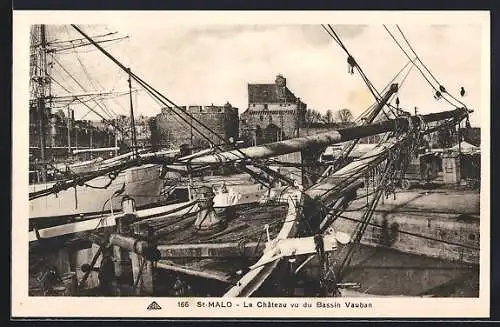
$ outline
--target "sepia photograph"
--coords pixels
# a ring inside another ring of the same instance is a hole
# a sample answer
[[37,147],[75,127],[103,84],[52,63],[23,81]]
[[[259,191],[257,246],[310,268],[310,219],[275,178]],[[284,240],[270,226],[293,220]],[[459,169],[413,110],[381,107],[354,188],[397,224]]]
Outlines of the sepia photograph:
[[[440,303],[478,303],[488,289],[489,229],[489,167],[489,14],[462,13],[463,20],[442,12],[421,19],[423,14],[354,16],[351,21],[338,12],[300,20],[301,14],[236,15],[220,13],[205,22],[193,14],[158,13],[146,14],[84,15],[80,13],[58,15],[21,13],[14,14],[14,138],[13,197],[13,241],[23,245],[13,252],[13,283],[23,284],[12,307],[27,305],[63,315],[69,312],[40,306],[46,299],[64,305],[104,300],[127,316],[124,300],[140,301],[138,312],[168,316],[175,307],[177,316],[212,314],[214,308],[235,316],[247,309],[253,315],[280,316],[311,315],[331,316],[347,309],[349,316],[371,314],[391,301],[436,301],[427,312],[438,316]],[[478,315],[457,308],[456,316]],[[490,312],[487,303],[479,312]]]

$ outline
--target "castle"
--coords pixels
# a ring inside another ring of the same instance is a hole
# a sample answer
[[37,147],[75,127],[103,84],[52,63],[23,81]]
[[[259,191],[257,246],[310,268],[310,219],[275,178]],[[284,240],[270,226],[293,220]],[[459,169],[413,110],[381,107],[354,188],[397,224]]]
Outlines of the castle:
[[[177,108],[167,107],[163,108],[160,114],[156,116],[151,131],[152,136],[154,135],[157,143],[155,146],[163,148],[179,148],[181,145],[186,144],[199,148],[205,148],[209,146],[209,142],[204,138],[207,137],[212,142],[216,144],[223,144],[229,142],[232,137],[235,141],[238,137],[239,132],[238,117],[238,108],[233,107],[228,101],[224,106],[216,106],[212,104],[207,106],[194,105],[188,106],[181,106]],[[198,124],[195,120],[199,121],[223,138],[223,140]],[[189,113],[192,118],[183,113]],[[178,114],[182,116],[185,120],[181,119]]]
[[[160,114],[155,117],[151,132],[157,142],[156,147],[165,148],[177,148],[185,143],[196,148],[203,148],[209,146],[208,142],[197,130],[201,132],[217,145],[229,142],[231,138],[241,140],[248,145],[254,145],[267,143],[299,136],[299,129],[304,126],[304,121],[307,105],[304,103],[289,90],[286,84],[286,78],[278,74],[274,83],[270,84],[248,84],[248,108],[239,117],[237,108],[233,107],[229,102],[222,106],[211,105],[207,106],[181,106],[177,108],[165,107]],[[202,127],[187,115],[182,115],[184,111],[221,136],[225,140],[222,140]],[[184,117],[185,121],[178,116],[176,112]]]
[[299,136],[299,131],[303,124],[307,105],[304,103],[289,90],[286,84],[286,78],[281,75],[277,75],[274,84],[248,84],[248,109],[240,116],[240,138],[251,145],[262,144]]

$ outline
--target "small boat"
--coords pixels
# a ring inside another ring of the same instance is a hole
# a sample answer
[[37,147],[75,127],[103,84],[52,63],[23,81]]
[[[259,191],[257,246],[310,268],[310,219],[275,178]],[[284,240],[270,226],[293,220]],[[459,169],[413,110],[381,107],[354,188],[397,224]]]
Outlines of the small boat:
[[[163,187],[163,181],[160,177],[161,171],[161,166],[152,164],[140,167],[136,167],[125,170],[112,179],[108,176],[101,176],[90,181],[83,186],[79,186],[43,197],[31,200],[29,204],[30,208],[30,218],[51,217],[86,214],[111,210],[120,208],[121,196],[128,195],[136,199],[136,205],[140,207],[157,202],[161,199],[161,191]],[[35,192],[53,187],[58,182],[51,182],[43,184],[34,184],[30,185],[30,192]]]

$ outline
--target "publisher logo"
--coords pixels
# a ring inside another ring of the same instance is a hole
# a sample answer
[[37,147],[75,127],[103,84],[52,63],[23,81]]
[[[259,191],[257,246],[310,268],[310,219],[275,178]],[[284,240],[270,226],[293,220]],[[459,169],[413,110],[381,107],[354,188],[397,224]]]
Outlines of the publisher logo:
[[152,303],[147,306],[147,310],[158,310],[162,309],[160,305],[155,301],[152,302]]

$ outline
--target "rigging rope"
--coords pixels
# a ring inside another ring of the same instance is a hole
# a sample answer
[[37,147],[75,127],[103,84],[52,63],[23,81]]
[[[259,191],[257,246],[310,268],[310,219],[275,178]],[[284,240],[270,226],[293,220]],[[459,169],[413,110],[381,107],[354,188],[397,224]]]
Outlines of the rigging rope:
[[[64,67],[54,56],[54,60],[63,70],[84,92],[88,92],[84,86]],[[100,103],[95,100],[93,100],[99,108],[101,108],[104,113],[107,114],[112,120],[112,117],[108,110],[104,108],[103,107]]]
[[451,98],[457,102],[462,106],[466,108],[467,106],[452,95],[448,92],[446,90],[422,61],[418,55],[416,53],[414,49],[411,45],[408,40],[399,26],[400,25],[396,25],[396,27],[399,31],[405,41],[410,49],[412,51],[416,58],[439,86],[440,90],[443,94],[448,94]]
[[330,28],[330,32],[323,24],[322,26],[327,32],[337,43],[346,53],[348,56],[348,64],[357,69],[360,75],[372,94],[379,103],[381,96],[367,77],[359,65],[359,64],[345,46],[339,37],[330,24],[326,24]]
[[[161,103],[167,106],[169,104],[182,112],[180,115],[176,110],[172,110],[177,116],[187,123],[211,144],[221,152],[223,150],[208,137],[199,131],[193,126],[192,122],[196,122],[219,139],[226,143],[225,139],[193,116],[188,112],[181,109],[181,108],[168,98],[150,85],[141,78],[127,68],[94,41],[87,36],[84,32],[79,29],[76,25],[72,24],[72,26],[81,34],[85,37],[110,59],[122,69],[128,73],[130,77],[131,77],[145,89],[154,97],[158,99]],[[249,157],[237,147],[234,149],[243,155],[242,159],[246,159],[247,163],[255,162],[257,161]],[[182,116],[182,114],[187,116],[192,120],[188,123],[187,119]]]
[[[225,142],[225,140],[223,137],[216,133],[188,112],[183,110],[171,100],[154,88],[126,67],[115,58],[111,54],[105,50],[89,37],[75,25],[74,24],[70,25],[77,30],[81,34],[86,38],[96,47],[123,70],[129,74],[132,78],[149,92],[152,96],[157,98],[164,105],[168,106],[169,104],[182,112],[182,113],[190,118],[208,131],[210,132],[220,139]],[[183,116],[173,109],[172,111],[179,117],[187,123],[191,125]],[[209,143],[214,145],[217,145],[208,138],[206,138]]]
[[[87,78],[91,84],[95,89],[98,89],[93,82],[89,72],[88,72],[83,63],[76,49],[73,49],[74,54],[75,54],[78,61]],[[115,111],[111,108],[108,108],[104,102],[103,103],[104,107],[110,111],[114,116],[118,116]],[[69,38],[70,36],[69,30],[67,25],[64,25],[65,31]],[[102,35],[103,37],[111,35],[116,34],[116,32],[112,32]],[[100,86],[101,90],[102,90],[106,89],[100,84],[98,80],[94,81]],[[116,100],[115,103],[117,103]]]
[[[366,85],[367,85],[370,91],[375,98],[377,102],[381,102],[381,93],[379,93],[373,84],[368,78],[359,65],[354,59],[350,59],[351,64],[355,64],[356,69],[357,69]],[[322,25],[327,32],[341,47],[348,55],[348,58],[353,58],[345,46],[342,42],[337,34],[330,25],[328,25],[331,31],[331,33]],[[401,110],[393,106],[389,103],[385,103],[383,107],[387,106],[394,118],[399,116],[395,113],[401,112]],[[382,112],[388,120],[390,118],[382,107]],[[409,58],[412,63],[414,61],[410,58]],[[400,74],[398,73],[393,80]]]
[[[47,45],[59,44],[64,43],[72,43],[72,42],[85,40],[85,38],[73,38],[75,39],[56,41],[51,41],[47,42]],[[117,34],[117,32],[109,32],[109,33],[98,35],[94,35],[94,38],[104,37]],[[71,38],[68,31],[67,32],[67,27],[68,26],[64,25],[65,28],[69,37]]]
[[116,176],[122,171],[132,167],[143,165],[149,163],[157,163],[167,161],[173,161],[173,158],[160,158],[156,157],[144,158],[139,157],[122,163],[112,166],[105,168],[101,170],[84,175],[79,175],[75,176],[72,180],[66,181],[59,181],[55,183],[52,187],[42,190],[29,193],[29,200],[31,200],[45,196],[53,193],[56,194],[62,191],[72,187],[79,186],[84,186],[86,182],[98,177],[105,175],[112,175]]
[[[331,26],[329,24],[330,32],[323,24],[322,26],[325,30],[339,45],[348,55],[348,61],[351,66],[356,66],[357,69],[365,82],[378,103],[382,100],[380,94],[366,76],[347,49]],[[363,116],[371,115],[376,107],[374,103],[360,116],[359,116],[357,120],[363,119]],[[388,102],[384,103],[381,109],[383,114],[385,115],[387,119],[391,119],[389,117],[383,109],[383,107],[387,106],[395,118],[399,116],[392,110],[391,106]],[[384,89],[385,91],[399,75],[412,61],[411,60],[394,76],[392,80]],[[351,152],[353,147],[358,141],[351,142],[352,146],[348,146],[342,150],[343,152],[347,151],[347,155]],[[398,108],[396,108],[397,113],[402,111]],[[336,164],[337,166],[340,162],[338,160]],[[342,157],[346,157],[343,154]],[[407,73],[405,80],[408,75]]]
[[[213,134],[217,137],[225,141],[225,139],[213,131],[204,124],[195,118],[189,113],[184,111],[169,99],[162,94],[144,81],[134,73],[133,73],[115,58],[79,29],[76,25],[72,24],[73,27],[103,53],[123,70],[128,73],[130,77],[132,77],[154,97],[158,99],[162,104],[167,106],[169,104],[182,111],[186,115]],[[177,116],[190,125],[206,140],[217,148],[221,151],[220,147],[214,143],[211,139],[199,131],[180,114],[176,111],[172,110]],[[164,99],[165,100],[169,103],[165,103]]]
[[361,220],[356,228],[354,232],[355,236],[354,241],[340,265],[335,276],[338,276],[338,282],[342,280],[345,270],[345,266],[349,264],[352,258],[354,250],[361,240],[368,225],[369,221],[373,215],[374,209],[377,205],[383,192],[384,180],[388,173],[392,165],[392,161],[388,160],[385,167],[385,171],[381,178],[380,184],[377,186],[377,190],[369,207],[365,212]]
[[[408,137],[402,142],[401,142],[399,147],[397,147],[396,152],[389,153],[389,155],[385,161],[384,171],[382,175],[378,175],[376,191],[372,200],[364,214],[362,219],[358,220],[358,224],[355,229],[353,234],[355,234],[354,240],[343,260],[334,274],[337,284],[344,276],[345,272],[345,268],[350,262],[354,251],[361,240],[372,216],[380,198],[385,191],[386,196],[390,186],[387,182],[392,179],[397,170],[397,164],[400,153],[404,147],[408,144],[409,147],[414,148],[416,142],[412,142],[412,137]],[[341,215],[337,213],[333,221],[330,221],[329,226]],[[402,162],[406,166],[407,162],[403,161],[404,162],[399,161],[399,166]],[[417,135],[418,135],[418,130],[417,133],[411,133]],[[331,270],[326,273],[332,272]],[[371,184],[375,187],[375,184]]]
[[[414,62],[413,61],[414,66],[418,69],[422,76],[436,93],[436,96],[441,93],[428,78],[426,75],[418,65]],[[385,24],[383,26],[392,39],[406,56],[407,58],[411,60],[411,58],[409,54],[405,51],[401,45],[390,31]],[[445,97],[442,98],[451,105],[456,108],[460,108],[455,104],[454,104]]]
[[[119,127],[112,121],[110,121],[93,108],[89,106],[86,102],[78,98],[75,99],[85,106],[91,111],[93,112],[98,116],[105,122],[112,126],[118,130],[123,133],[125,131]],[[59,82],[52,76],[49,76],[49,78],[62,88],[64,90],[69,93],[71,93],[70,91]]]
[[[85,68],[80,58],[79,53],[79,52],[74,49],[73,50],[82,68],[86,74],[90,82],[93,84],[91,80],[91,76],[90,75]],[[127,113],[127,109],[125,109],[121,103],[117,101],[113,97],[113,102],[123,109],[125,113],[126,111]],[[113,83],[114,86],[113,86],[112,90],[114,90],[116,85],[117,79],[119,78],[119,74],[116,74],[116,78]],[[67,25],[64,25],[66,33],[70,38],[71,36]],[[102,85],[98,80],[94,81],[102,88],[100,89],[105,89]],[[116,116],[118,116],[118,114],[111,108],[108,109]],[[113,35],[111,34],[116,34],[116,32],[111,32],[109,33],[101,36]],[[85,40],[85,38],[81,38],[81,40]],[[107,109],[107,107],[103,102],[103,104]]]

